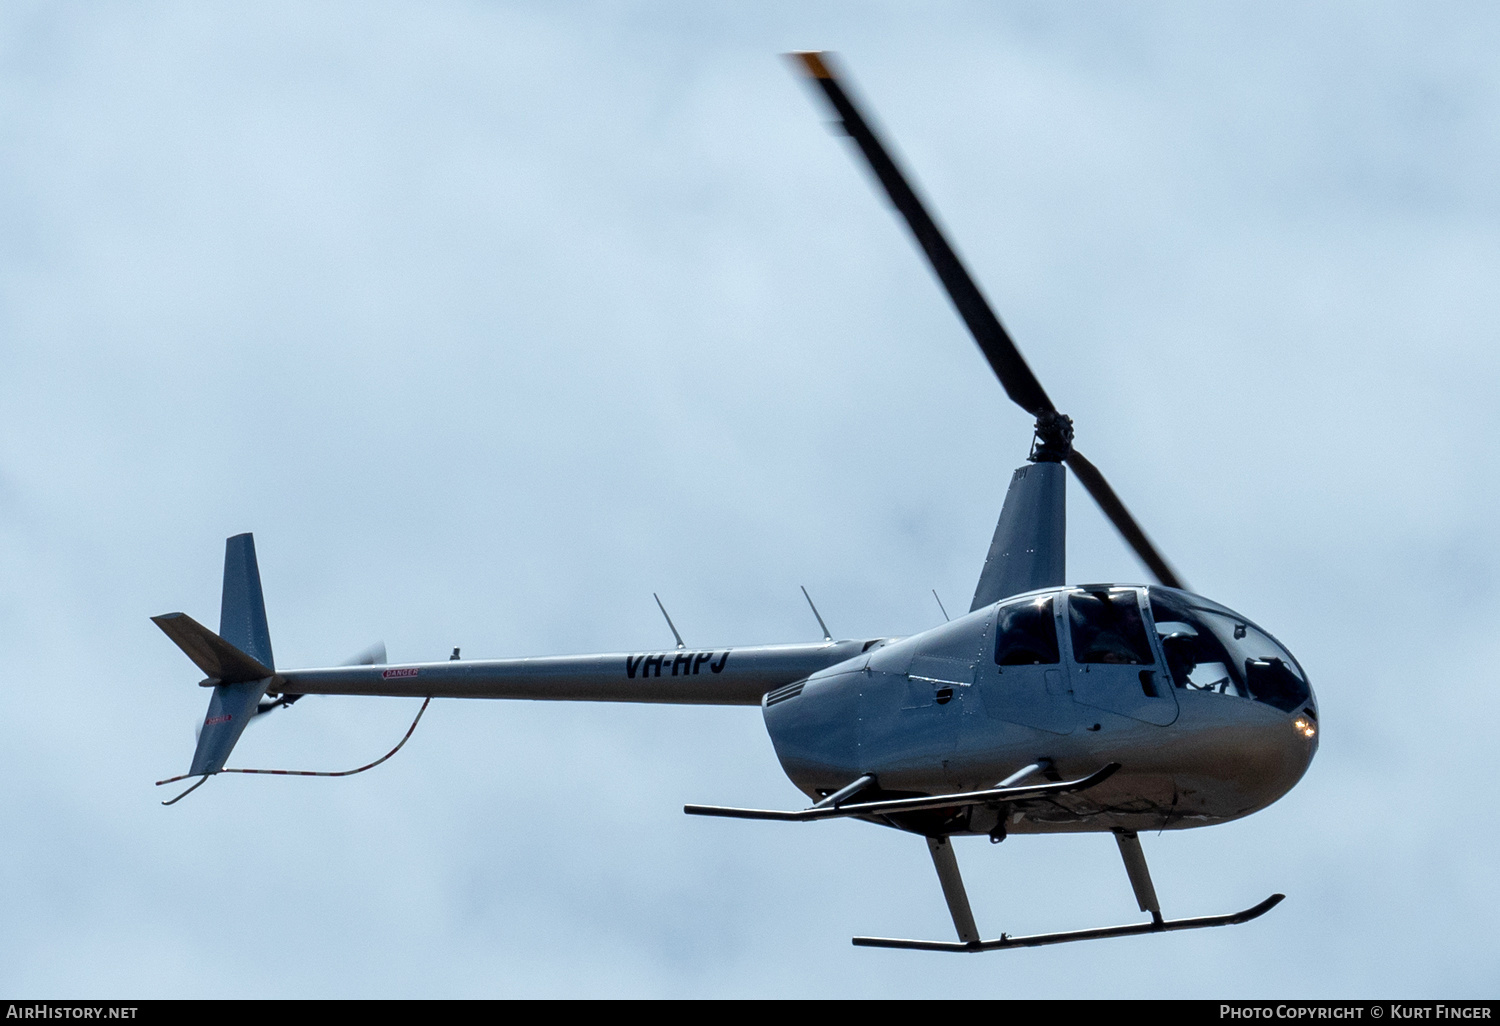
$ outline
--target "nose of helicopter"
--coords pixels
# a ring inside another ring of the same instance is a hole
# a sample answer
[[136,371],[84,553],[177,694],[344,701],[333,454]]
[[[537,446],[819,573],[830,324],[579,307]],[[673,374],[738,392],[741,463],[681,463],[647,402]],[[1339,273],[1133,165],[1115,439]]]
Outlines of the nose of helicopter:
[[1254,734],[1252,744],[1262,749],[1263,757],[1255,762],[1257,772],[1250,774],[1246,780],[1258,800],[1257,807],[1268,805],[1290,791],[1306,773],[1317,751],[1319,740],[1319,726],[1315,707],[1310,700],[1305,706],[1293,712],[1276,716],[1277,723],[1258,724],[1249,734]]
[[1211,693],[1179,694],[1181,714],[1177,723],[1185,738],[1176,779],[1181,811],[1190,819],[1221,821],[1238,818],[1270,805],[1293,788],[1308,770],[1318,747],[1320,729],[1315,705],[1311,699],[1289,712],[1256,702],[1232,701]]

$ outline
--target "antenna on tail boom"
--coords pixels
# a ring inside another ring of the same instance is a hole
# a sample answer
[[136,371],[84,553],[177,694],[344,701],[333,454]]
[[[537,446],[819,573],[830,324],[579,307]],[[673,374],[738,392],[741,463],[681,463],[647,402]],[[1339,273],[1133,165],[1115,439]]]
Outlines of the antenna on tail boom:
[[676,628],[656,593],[652,594],[667,623],[671,630],[676,641],[676,647],[680,650],[685,648],[685,644],[680,634]]

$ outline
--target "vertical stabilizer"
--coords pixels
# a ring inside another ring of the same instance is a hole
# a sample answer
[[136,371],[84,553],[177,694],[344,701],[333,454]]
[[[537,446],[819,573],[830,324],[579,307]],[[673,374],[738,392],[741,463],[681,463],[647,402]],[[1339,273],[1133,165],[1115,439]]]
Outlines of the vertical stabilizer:
[[[253,537],[248,533],[227,539],[221,608],[220,637],[274,672],[274,664]],[[266,679],[216,685],[199,737],[190,771],[191,775],[216,773],[223,767],[240,736],[252,717],[271,680]]]
[[253,534],[245,533],[227,539],[224,568],[219,636],[274,671],[274,662],[265,611],[263,594],[256,556]]
[[1059,586],[1065,583],[1066,520],[1065,509],[1065,469],[1057,462],[1034,462],[1017,469],[1013,476],[971,606],[971,611],[1009,596],[1040,588]]

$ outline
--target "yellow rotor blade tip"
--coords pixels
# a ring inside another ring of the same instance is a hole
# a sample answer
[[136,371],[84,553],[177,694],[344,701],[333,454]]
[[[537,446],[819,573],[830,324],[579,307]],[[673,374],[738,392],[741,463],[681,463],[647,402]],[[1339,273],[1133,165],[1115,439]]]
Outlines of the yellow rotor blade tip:
[[823,60],[823,52],[817,51],[799,51],[790,55],[802,62],[808,72],[814,77],[820,79],[832,79],[833,75]]

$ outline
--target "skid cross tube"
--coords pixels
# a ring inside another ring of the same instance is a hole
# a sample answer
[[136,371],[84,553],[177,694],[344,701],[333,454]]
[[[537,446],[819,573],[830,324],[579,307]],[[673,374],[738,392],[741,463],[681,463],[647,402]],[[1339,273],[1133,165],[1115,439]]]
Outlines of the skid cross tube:
[[841,817],[883,815],[996,803],[1031,800],[1084,790],[1103,782],[1120,768],[1119,763],[1110,763],[1088,776],[1076,780],[1019,787],[1006,787],[967,792],[861,802],[850,802],[835,806],[813,807],[796,811],[749,809],[695,805],[685,805],[685,814],[733,818],[801,822]]
[[1163,919],[1160,906],[1136,831],[1116,830],[1115,835],[1139,909],[1152,915],[1154,922],[1161,923]]
[[980,937],[953,850],[950,837],[928,837],[927,842],[944,896],[960,940],[966,946],[980,942]]
[[864,774],[851,783],[832,793],[816,803],[812,808],[835,808],[845,801],[875,782],[875,777],[871,774]]

